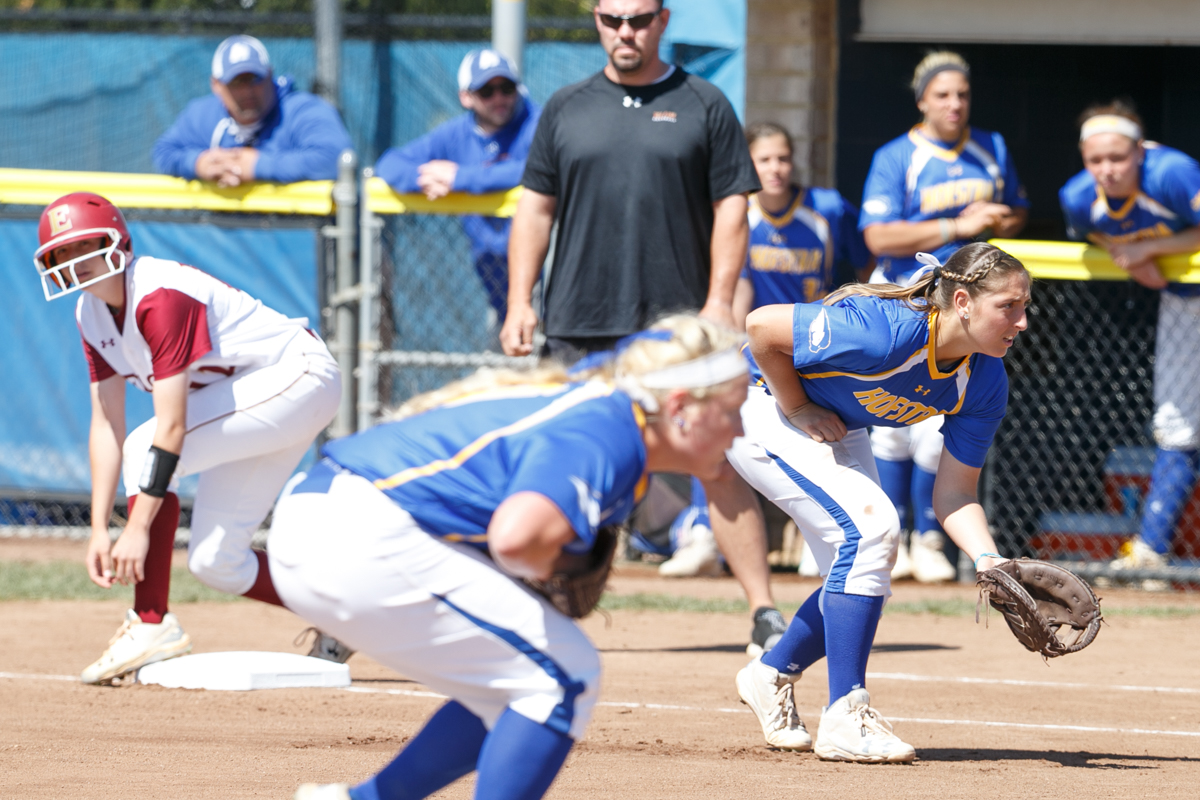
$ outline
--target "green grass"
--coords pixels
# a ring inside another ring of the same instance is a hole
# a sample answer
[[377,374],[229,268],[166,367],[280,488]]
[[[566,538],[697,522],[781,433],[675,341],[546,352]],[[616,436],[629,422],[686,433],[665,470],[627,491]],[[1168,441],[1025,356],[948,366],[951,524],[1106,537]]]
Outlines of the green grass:
[[692,597],[645,593],[622,595],[607,593],[601,599],[599,608],[609,611],[625,610],[706,613],[744,614],[750,612],[747,603],[743,600],[735,600],[715,598],[705,599]]
[[[120,600],[131,604],[133,599],[133,587],[115,586],[111,589],[104,589],[91,582],[82,563],[60,561],[44,562],[0,561],[0,601],[15,600]],[[239,597],[215,590],[201,584],[184,568],[172,568],[170,602],[175,603],[218,601],[224,602],[240,600]]]

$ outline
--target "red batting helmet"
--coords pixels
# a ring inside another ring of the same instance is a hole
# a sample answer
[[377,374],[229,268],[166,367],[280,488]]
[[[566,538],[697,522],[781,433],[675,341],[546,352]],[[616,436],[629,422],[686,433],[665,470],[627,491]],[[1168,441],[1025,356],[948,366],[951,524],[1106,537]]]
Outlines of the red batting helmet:
[[[42,214],[39,223],[39,246],[34,255],[35,264],[41,278],[46,299],[51,300],[122,272],[133,257],[131,237],[121,211],[104,197],[93,193],[77,192],[65,196],[49,204]],[[66,244],[103,237],[108,242],[96,249],[57,264],[52,251]],[[101,253],[108,269],[81,281],[76,272],[77,265]]]

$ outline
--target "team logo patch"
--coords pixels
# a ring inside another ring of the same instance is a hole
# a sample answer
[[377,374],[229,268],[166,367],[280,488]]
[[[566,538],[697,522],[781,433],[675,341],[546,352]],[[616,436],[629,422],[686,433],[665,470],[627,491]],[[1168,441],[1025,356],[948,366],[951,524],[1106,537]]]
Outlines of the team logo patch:
[[590,526],[594,528],[598,527],[601,518],[600,493],[590,487],[586,481],[576,476],[570,476],[570,480],[577,491],[579,508],[586,516]]
[[673,123],[677,122],[677,116],[676,112],[670,111],[656,111],[652,113],[651,122],[669,122]]
[[49,219],[51,230],[51,237],[56,236],[71,229],[73,225],[70,215],[70,206],[65,204],[51,209],[49,213]]
[[810,324],[808,331],[809,347],[810,352],[817,353],[829,347],[831,338],[831,332],[826,310],[822,309]]
[[886,215],[890,209],[890,204],[886,198],[880,197],[872,197],[863,202],[862,210],[869,215],[874,216],[879,216]]

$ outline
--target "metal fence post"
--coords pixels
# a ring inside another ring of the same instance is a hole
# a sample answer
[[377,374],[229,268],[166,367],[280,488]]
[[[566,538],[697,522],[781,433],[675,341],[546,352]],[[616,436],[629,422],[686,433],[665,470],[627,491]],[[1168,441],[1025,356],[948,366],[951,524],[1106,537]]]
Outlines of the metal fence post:
[[335,292],[328,300],[334,316],[332,351],[343,377],[342,392],[337,415],[329,433],[334,438],[354,433],[356,422],[355,383],[352,379],[356,364],[356,267],[354,256],[358,237],[357,222],[358,189],[357,184],[357,157],[353,150],[347,149],[340,154],[338,164],[338,176],[333,189],[333,197],[336,207],[336,226],[323,232],[335,240]]
[[518,75],[523,75],[523,57],[526,35],[526,0],[492,0],[492,25],[493,29],[492,44],[493,48],[511,59],[515,64]]
[[313,20],[316,63],[314,92],[325,99],[336,107],[340,109],[340,60],[342,39],[344,35],[343,24],[342,0],[316,0],[313,4]]
[[369,185],[374,170],[368,167],[362,171],[360,206],[359,286],[358,345],[358,366],[357,370],[358,400],[357,428],[361,431],[372,425],[378,412],[378,361],[376,355],[380,348],[378,325],[380,317],[378,306],[378,287],[375,273],[380,257],[378,252],[380,247],[379,234],[382,224],[369,205]]

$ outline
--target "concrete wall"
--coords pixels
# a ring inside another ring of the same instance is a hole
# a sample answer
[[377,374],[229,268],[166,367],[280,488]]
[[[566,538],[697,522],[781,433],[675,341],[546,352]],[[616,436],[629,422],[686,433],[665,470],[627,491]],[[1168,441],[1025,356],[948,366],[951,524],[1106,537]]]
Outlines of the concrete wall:
[[836,152],[836,97],[838,53],[836,0],[747,0],[748,12],[747,29],[746,122],[775,121],[787,127],[794,137],[797,178],[806,185],[834,186]]

